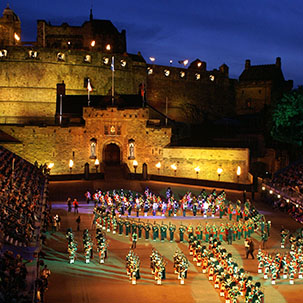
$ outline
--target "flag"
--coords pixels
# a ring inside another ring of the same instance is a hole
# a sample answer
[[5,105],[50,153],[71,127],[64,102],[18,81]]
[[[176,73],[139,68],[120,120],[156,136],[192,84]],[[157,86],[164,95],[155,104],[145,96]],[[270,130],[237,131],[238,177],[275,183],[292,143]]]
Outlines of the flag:
[[114,72],[115,71],[114,64],[114,56],[112,56],[111,70]]
[[145,88],[144,83],[142,83],[139,85],[140,89],[140,93],[142,98],[144,97],[145,93]]
[[92,92],[93,89],[92,88],[90,81],[90,79],[88,79],[87,88],[88,91],[91,92]]

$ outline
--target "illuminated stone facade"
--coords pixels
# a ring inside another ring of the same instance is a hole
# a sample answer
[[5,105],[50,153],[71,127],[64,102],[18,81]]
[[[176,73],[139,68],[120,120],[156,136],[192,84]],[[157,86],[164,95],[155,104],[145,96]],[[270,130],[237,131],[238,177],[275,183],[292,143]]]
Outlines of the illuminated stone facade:
[[[89,78],[93,86],[93,95],[106,95],[111,94],[111,60],[114,55],[115,77],[115,95],[126,94],[138,94],[140,84],[144,83],[148,102],[157,109],[164,113],[166,112],[171,119],[181,122],[190,122],[199,123],[207,119],[216,119],[237,113],[239,114],[259,112],[266,105],[270,104],[274,96],[279,96],[284,91],[285,83],[281,69],[281,60],[274,65],[276,73],[268,72],[267,65],[258,67],[257,77],[254,77],[256,68],[246,65],[243,73],[238,81],[229,78],[229,67],[224,63],[217,69],[207,70],[205,62],[198,59],[189,64],[187,68],[180,68],[169,66],[149,65],[140,54],[129,54],[126,50],[126,34],[123,29],[120,33],[109,20],[95,20],[91,13],[89,21],[84,22],[82,26],[69,26],[66,22],[59,26],[55,26],[42,20],[38,20],[37,33],[37,41],[28,46],[24,46],[14,38],[14,33],[21,35],[20,21],[16,14],[10,9],[6,8],[0,21],[0,123],[27,123],[36,120],[53,121],[56,107],[56,83],[66,82],[66,95],[81,95],[86,94],[85,79]],[[278,72],[279,77],[275,78]]]
[[[169,147],[171,136],[171,128],[161,127],[149,127],[149,109],[129,109],[119,110],[115,107],[104,110],[85,107],[83,115],[86,125],[69,127],[51,126],[42,127],[34,126],[18,126],[0,125],[1,130],[19,140],[22,144],[7,144],[2,145],[32,163],[36,161],[40,164],[54,162],[53,174],[69,174],[69,159],[74,161],[73,173],[83,173],[85,163],[89,163],[92,172],[96,171],[94,164],[97,158],[103,164],[109,161],[127,164],[132,171],[134,159],[138,162],[137,172],[141,174],[143,162],[147,164],[148,173],[174,176],[174,172],[171,168],[172,163],[177,166],[176,176],[192,178],[196,177],[195,167],[199,166],[201,179],[218,180],[217,168],[222,166],[223,172],[220,180],[232,182],[236,181],[236,167],[241,166],[241,181],[246,182],[249,164],[249,149],[215,148],[183,148]],[[161,163],[160,172],[156,167],[157,162]]]

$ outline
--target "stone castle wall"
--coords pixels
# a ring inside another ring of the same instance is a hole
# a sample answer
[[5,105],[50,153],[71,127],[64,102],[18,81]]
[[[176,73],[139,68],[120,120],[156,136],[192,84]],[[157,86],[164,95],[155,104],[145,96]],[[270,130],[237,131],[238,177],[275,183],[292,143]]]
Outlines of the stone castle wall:
[[[132,168],[133,160],[135,159],[139,162],[138,172],[141,171],[141,164],[153,156],[151,151],[156,145],[161,155],[164,147],[170,142],[171,134],[171,128],[150,128],[145,126],[148,119],[148,109],[130,110],[118,110],[114,108],[107,110],[96,110],[92,108],[85,108],[84,111],[85,126],[70,127],[50,126],[45,127],[29,126],[15,126],[1,125],[0,129],[13,136],[21,142],[21,144],[3,144],[3,146],[32,163],[36,161],[40,164],[54,162],[53,174],[64,174],[69,173],[69,161],[71,158],[74,162],[73,173],[83,173],[85,164],[87,161],[94,172],[94,162],[97,157],[102,164],[104,154],[104,150],[108,144],[113,143],[120,147],[121,162],[126,163]],[[128,146],[131,139],[135,141],[135,157],[129,160],[130,156]],[[96,157],[91,158],[91,139],[96,140]],[[116,130],[114,134],[109,131],[112,125]],[[107,127],[107,133],[104,132]]]
[[[217,170],[220,166],[223,170],[220,178],[221,181],[232,182],[237,182],[238,178],[236,172],[239,165],[241,169],[240,182],[246,182],[248,176],[249,164],[249,150],[246,148],[201,148],[179,147],[172,147],[170,148],[165,148],[163,152],[163,162],[164,164],[161,169],[161,173],[165,175],[172,176],[194,178],[217,181],[219,179]],[[176,175],[171,166],[173,164],[177,166]],[[195,168],[199,167],[200,171],[197,175]]]
[[[84,95],[88,92],[83,82],[85,78],[90,78],[93,89],[92,94],[107,95],[111,89],[111,79],[112,75],[110,67],[111,57],[109,54],[92,53],[79,51],[63,52],[65,60],[58,63],[57,57],[58,51],[54,50],[36,49],[38,57],[34,59],[29,57],[29,48],[7,48],[8,52],[7,57],[0,60],[0,117],[3,122],[4,117],[54,117],[56,105],[56,84],[64,81],[66,85],[66,94],[71,95]],[[137,94],[139,84],[145,81],[146,73],[144,64],[133,61],[126,57],[120,56],[116,57],[115,72],[115,92],[118,94]],[[85,63],[84,58],[86,54],[91,55],[91,63]],[[122,68],[120,60],[126,60],[126,66]],[[107,64],[103,63],[105,57],[109,60]]]
[[147,77],[147,99],[152,105],[156,107],[164,113],[166,110],[166,101],[167,99],[168,116],[179,121],[189,121],[195,123],[203,121],[203,115],[226,115],[234,110],[234,105],[233,86],[231,81],[226,74],[217,70],[207,71],[197,68],[188,68],[190,69],[163,66],[149,65],[148,70],[153,72]]
[[[3,146],[32,163],[36,161],[40,164],[53,162],[54,166],[52,170],[53,174],[69,174],[69,159],[74,161],[73,173],[83,173],[85,163],[89,163],[91,171],[95,171],[94,164],[95,159],[98,158],[100,162],[104,161],[104,152],[109,143],[113,143],[120,148],[120,161],[128,165],[133,172],[133,159],[138,162],[137,172],[141,174],[143,162],[147,164],[149,173],[173,176],[174,172],[171,168],[172,163],[177,166],[176,177],[197,178],[194,168],[199,166],[200,171],[198,178],[212,180],[218,180],[217,170],[220,166],[223,170],[221,181],[237,182],[236,170],[239,165],[242,171],[240,181],[246,182],[249,164],[249,149],[215,148],[181,148],[169,147],[171,132],[171,128],[147,127],[148,115],[148,109],[126,110],[119,110],[115,108],[109,108],[105,110],[99,110],[92,108],[84,108],[83,118],[86,122],[84,126],[65,127],[55,126],[40,127],[36,126],[17,126],[1,125],[0,129],[19,140],[21,144],[4,144]],[[96,141],[95,157],[91,157],[91,139]],[[134,157],[130,157],[129,142],[134,142]],[[155,167],[158,162],[162,163],[160,171]]]
[[[19,47],[7,47],[7,57],[0,57],[0,123],[21,123],[24,117],[54,118],[56,105],[56,84],[64,81],[66,85],[66,95],[85,95],[87,91],[84,83],[84,78],[90,78],[93,89],[92,94],[103,95],[111,94],[111,83],[112,75],[110,67],[111,63],[111,54],[96,52],[69,50],[62,51],[51,49]],[[178,121],[192,121],[194,112],[207,112],[213,110],[222,114],[233,109],[233,96],[230,80],[225,74],[219,71],[212,72],[160,66],[153,66],[153,73],[148,75],[149,66],[144,61],[136,61],[126,54],[124,55],[115,55],[115,94],[138,94],[140,83],[146,83],[147,100],[158,109],[165,113],[165,101],[168,96],[168,116]],[[33,58],[29,55],[30,50],[37,52],[37,57]],[[64,54],[64,61],[58,61],[58,53]],[[90,55],[90,63],[84,61],[85,55]],[[170,71],[169,77],[164,75],[165,68]],[[185,73],[184,79],[179,76],[181,72]],[[209,76],[214,76],[214,81],[210,80]],[[123,68],[122,62],[127,63]],[[196,78],[198,73],[200,78]]]
[[250,83],[239,83],[236,88],[236,99],[237,101],[236,106],[236,110],[237,114],[245,114],[255,112],[259,112],[267,105],[268,107],[271,103],[271,99],[272,83],[271,81],[254,81]]

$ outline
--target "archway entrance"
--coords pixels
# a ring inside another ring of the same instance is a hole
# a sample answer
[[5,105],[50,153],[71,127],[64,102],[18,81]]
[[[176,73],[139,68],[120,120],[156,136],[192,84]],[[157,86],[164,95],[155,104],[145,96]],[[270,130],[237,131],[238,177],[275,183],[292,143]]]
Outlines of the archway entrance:
[[118,145],[114,143],[110,143],[104,148],[103,155],[103,162],[107,165],[120,165],[120,149]]

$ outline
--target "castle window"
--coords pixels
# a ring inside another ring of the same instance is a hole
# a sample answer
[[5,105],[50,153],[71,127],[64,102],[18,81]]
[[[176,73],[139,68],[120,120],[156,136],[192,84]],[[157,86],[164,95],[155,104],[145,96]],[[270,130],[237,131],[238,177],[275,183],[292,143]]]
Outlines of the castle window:
[[121,135],[121,126],[117,126],[117,135]]
[[200,80],[201,76],[199,73],[196,73],[195,75],[195,79],[198,80]]
[[91,56],[89,55],[85,55],[84,60],[85,63],[91,63]]
[[20,36],[16,33],[14,33],[14,38],[18,43],[20,40]]
[[60,61],[65,61],[65,55],[64,54],[59,52],[57,55],[57,60]]
[[122,67],[126,67],[126,61],[125,60],[121,60],[120,63]]
[[106,125],[104,125],[104,134],[107,135],[108,135],[108,126]]
[[37,51],[34,51],[30,50],[29,53],[29,58],[34,59],[35,59],[39,56],[38,55]]
[[170,74],[170,71],[166,69],[164,70],[164,74],[167,78]]
[[103,64],[108,65],[109,63],[109,58],[107,57],[103,57]]
[[107,44],[105,48],[106,48],[107,51],[110,51],[111,49],[111,45],[109,44]]
[[210,75],[209,77],[210,81],[214,82],[213,81],[215,80],[215,76],[214,75]]
[[0,50],[0,58],[5,57],[7,57],[7,50],[3,49],[4,50]]
[[147,69],[147,74],[149,75],[153,74],[153,69],[149,67]]
[[185,78],[185,74],[186,75],[184,71],[181,71],[180,74],[180,78]]

